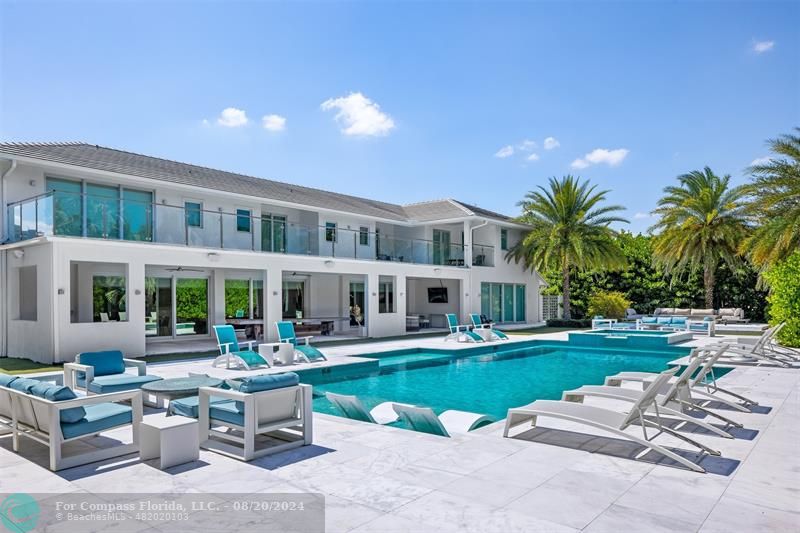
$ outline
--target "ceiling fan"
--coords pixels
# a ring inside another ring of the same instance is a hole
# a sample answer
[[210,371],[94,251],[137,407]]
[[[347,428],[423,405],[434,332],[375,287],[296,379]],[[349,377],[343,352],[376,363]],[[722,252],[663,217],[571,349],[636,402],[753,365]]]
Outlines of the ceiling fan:
[[204,273],[205,271],[201,269],[186,268],[181,266],[177,266],[179,267],[173,267],[164,269],[167,271],[174,272],[195,272]]

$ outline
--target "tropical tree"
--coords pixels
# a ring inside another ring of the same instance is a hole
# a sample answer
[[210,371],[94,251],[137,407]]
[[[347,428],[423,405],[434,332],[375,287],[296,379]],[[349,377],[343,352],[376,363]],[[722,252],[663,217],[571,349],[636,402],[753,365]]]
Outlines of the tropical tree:
[[560,179],[550,178],[548,187],[538,186],[537,190],[530,191],[518,205],[522,208],[522,215],[516,220],[530,226],[530,230],[509,250],[506,256],[507,261],[522,262],[527,269],[543,272],[554,268],[560,270],[562,279],[563,311],[564,318],[570,319],[570,281],[571,269],[579,271],[605,268],[612,269],[625,267],[625,257],[613,237],[617,234],[609,225],[614,222],[628,223],[628,221],[612,214],[625,208],[615,205],[603,205],[608,191],[598,191],[586,181],[569,175]]
[[719,262],[724,261],[734,268],[740,262],[736,250],[748,232],[748,219],[745,211],[748,188],[744,186],[730,187],[730,175],[718,177],[708,166],[702,171],[693,171],[678,177],[679,186],[667,186],[653,213],[661,218],[649,230],[655,234],[653,250],[655,263],[674,278],[688,271],[702,269],[705,294],[705,304],[707,308],[713,308],[716,269]]
[[754,177],[749,189],[754,198],[749,208],[758,223],[751,236],[744,241],[741,247],[753,264],[763,270],[789,257],[792,253],[800,248],[800,128],[795,128],[796,135],[788,134],[768,141],[771,151],[776,155],[767,162],[749,167]]

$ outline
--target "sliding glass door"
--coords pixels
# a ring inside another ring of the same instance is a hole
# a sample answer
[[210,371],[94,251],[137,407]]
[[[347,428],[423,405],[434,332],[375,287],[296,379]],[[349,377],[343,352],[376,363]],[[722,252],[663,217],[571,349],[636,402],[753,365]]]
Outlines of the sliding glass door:
[[146,301],[145,314],[145,336],[175,338],[180,336],[197,335],[205,335],[209,333],[208,319],[209,315],[208,278],[147,277],[145,285],[145,297]]
[[525,294],[526,286],[523,284],[511,284],[489,283],[481,283],[481,314],[485,315],[495,322],[524,322],[526,319],[526,301]]

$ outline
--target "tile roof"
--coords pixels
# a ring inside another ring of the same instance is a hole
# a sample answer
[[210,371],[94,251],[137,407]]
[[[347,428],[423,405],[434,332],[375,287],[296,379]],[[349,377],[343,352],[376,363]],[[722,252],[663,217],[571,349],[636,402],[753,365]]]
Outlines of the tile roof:
[[166,182],[235,193],[260,198],[405,222],[426,222],[471,216],[485,217],[509,221],[509,217],[450,199],[410,204],[405,206],[240,174],[79,142],[24,143],[20,142],[0,143],[0,156],[21,157],[123,174]]

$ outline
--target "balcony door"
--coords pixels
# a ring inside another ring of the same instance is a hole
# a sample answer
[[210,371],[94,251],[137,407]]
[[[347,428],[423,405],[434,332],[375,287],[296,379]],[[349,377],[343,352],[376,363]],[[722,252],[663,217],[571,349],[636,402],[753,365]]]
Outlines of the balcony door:
[[451,236],[449,231],[434,229],[433,232],[433,263],[439,265],[449,264],[450,256],[450,248]]
[[286,244],[286,217],[279,215],[263,214],[261,217],[261,250],[266,252],[287,253]]

